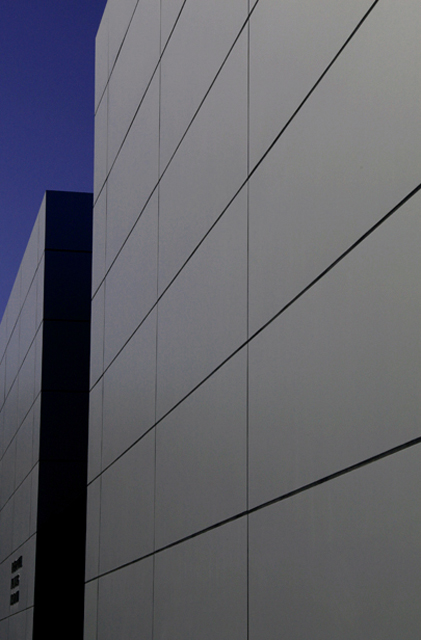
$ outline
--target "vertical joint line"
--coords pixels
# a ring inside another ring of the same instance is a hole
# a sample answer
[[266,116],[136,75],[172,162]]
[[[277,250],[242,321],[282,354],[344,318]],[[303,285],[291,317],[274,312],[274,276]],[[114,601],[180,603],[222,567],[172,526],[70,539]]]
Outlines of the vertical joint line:
[[[246,508],[248,513],[249,507],[249,345],[250,323],[249,319],[250,315],[249,290],[250,249],[250,214],[249,181],[247,181],[247,190],[246,194],[247,208],[247,299],[246,303],[247,309],[247,316],[246,320],[247,332],[246,363]],[[250,0],[247,1],[247,13],[248,17],[247,28],[247,177],[250,172]],[[249,516],[247,512],[246,521],[246,578],[247,582],[246,587],[246,632],[248,640],[250,635],[250,609],[249,605],[250,601],[249,564]]]
[[[162,0],[160,0],[159,7],[160,14],[159,21],[159,31],[158,92],[158,174],[157,197],[157,245],[156,268],[156,298],[158,302],[159,290],[159,241],[160,219],[160,192],[161,152],[161,70],[162,48]],[[156,543],[156,494],[157,462],[157,430],[154,429],[154,497],[153,520],[153,545],[152,566],[152,607],[151,636],[153,640],[155,628],[155,567],[156,561],[155,557]],[[157,419],[157,396],[158,374],[158,323],[159,305],[157,302],[156,307],[156,325],[155,348],[155,424]]]

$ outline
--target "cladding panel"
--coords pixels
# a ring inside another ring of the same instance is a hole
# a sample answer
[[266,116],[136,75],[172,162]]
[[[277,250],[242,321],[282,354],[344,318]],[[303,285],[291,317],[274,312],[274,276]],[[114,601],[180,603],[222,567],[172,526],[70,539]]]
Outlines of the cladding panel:
[[421,7],[416,3],[407,1],[397,13],[392,2],[386,1],[378,4],[287,130],[250,180],[250,327],[252,332],[258,329],[382,217],[405,197],[419,184],[420,167],[418,114],[421,46],[418,35],[418,26],[421,22]]
[[94,249],[92,253],[92,295],[96,293],[105,275],[106,236],[107,212],[107,183],[95,203],[93,214],[93,245]]
[[[107,186],[107,214],[106,265],[107,270],[111,265],[141,213],[158,181],[159,121],[159,84],[157,76],[153,81],[139,111],[136,116],[121,150],[111,170]],[[156,195],[149,206],[156,206]]]
[[[247,176],[247,41],[244,33],[240,38],[192,126],[160,182],[159,241],[159,293],[165,289],[218,218]],[[167,112],[174,118],[174,106],[171,96],[166,99],[164,94],[161,106],[164,120]],[[165,167],[166,159],[161,144],[161,172]]]
[[159,418],[188,393],[245,340],[247,328],[247,205],[245,197],[239,197],[205,241],[158,304],[158,341],[157,414]]
[[141,557],[153,551],[154,539],[153,514],[154,506],[155,433],[147,435],[102,475],[100,541],[100,569],[101,573],[118,567],[125,563]]
[[[108,167],[111,167],[127,133],[151,79],[159,59],[159,35],[160,5],[159,0],[143,0],[138,3],[131,23],[109,81],[108,93],[109,97],[108,110],[109,119],[108,136]],[[120,20],[124,12],[124,5],[128,5],[126,0],[122,3],[114,3],[109,9],[109,19],[111,24],[114,14]],[[113,38],[113,29],[110,23],[110,40]],[[112,63],[111,42],[110,43],[110,65]]]
[[[99,637],[103,640],[113,640],[117,638],[142,638],[142,640],[152,640],[153,579],[153,560],[149,558],[102,577],[99,584],[99,622],[98,629]],[[121,615],[122,610],[125,614]]]
[[157,426],[156,515],[156,541],[159,548],[243,511],[246,507],[246,354],[243,350]]
[[156,378],[156,312],[152,312],[106,372],[104,380],[103,429],[102,460],[103,467],[108,465],[137,439],[143,435],[155,422]]
[[419,250],[421,197],[417,195],[407,203],[254,340],[250,344],[250,496],[253,506],[421,435],[421,417],[419,401],[419,382],[421,374],[421,357],[419,335],[421,304],[419,277],[421,267]]
[[311,0],[287,0],[281,3],[260,0],[250,18],[250,153],[251,167],[256,164],[285,125],[372,4],[372,0],[358,0],[354,2],[327,0],[315,3]]
[[156,193],[151,199],[126,242],[107,276],[105,292],[105,339],[104,362],[105,368],[131,337],[154,305],[157,297],[158,230],[158,197]]
[[154,623],[154,632],[157,638],[165,638],[170,637],[174,640],[183,640],[188,637],[217,638],[224,640],[243,640],[246,636],[247,594],[246,552],[246,523],[243,519],[189,540],[157,555],[155,560]]
[[420,483],[420,452],[418,446],[391,456],[258,512],[250,516],[250,640],[257,640],[262,637],[272,640],[279,639],[279,628],[292,640],[310,637],[317,639],[340,637],[348,640],[374,635],[389,640],[399,637],[408,640],[416,635],[421,623],[418,601],[420,558],[419,532],[421,521],[420,503],[412,488]]
[[[176,28],[162,59],[161,68],[161,166],[165,166],[175,149],[209,88],[247,17],[247,0],[215,1],[198,0],[194,2],[187,1],[182,12]],[[168,30],[164,23],[164,33]],[[164,15],[169,14],[166,9]]]

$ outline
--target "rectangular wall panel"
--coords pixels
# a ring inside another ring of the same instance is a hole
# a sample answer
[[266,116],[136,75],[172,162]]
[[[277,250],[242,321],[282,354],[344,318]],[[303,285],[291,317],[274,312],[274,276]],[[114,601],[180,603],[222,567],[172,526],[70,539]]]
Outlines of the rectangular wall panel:
[[100,562],[100,572],[114,569],[133,559],[137,559],[150,553],[153,549],[154,470],[155,462],[155,433],[147,435],[109,469],[105,471],[102,477],[101,494]]
[[414,495],[413,487],[419,485],[420,453],[418,447],[389,457],[254,514],[250,519],[250,639],[255,640],[263,636],[269,640],[279,639],[279,629],[292,640],[309,636],[320,639],[338,637],[346,639],[376,635],[387,640],[399,637],[404,639],[416,637],[421,623],[419,607],[414,596],[419,587],[420,554],[419,531],[421,517],[418,496]]
[[159,418],[186,395],[246,339],[247,323],[247,246],[246,241],[247,205],[245,197],[236,200],[214,231],[203,243],[158,305],[157,414]]
[[[160,294],[166,288],[227,206],[247,175],[247,34],[243,34],[211,90],[207,99],[160,182],[159,233],[159,288]],[[173,115],[173,97],[166,99],[164,94],[161,100],[162,118],[168,112]],[[167,161],[163,153],[161,144],[161,172],[165,170]]]
[[157,638],[164,638],[170,636],[175,640],[181,640],[187,637],[200,637],[204,629],[204,637],[217,637],[224,640],[234,639],[240,640],[246,637],[247,578],[246,565],[246,524],[244,519],[187,541],[178,546],[158,554],[156,558],[154,600],[154,633]]
[[379,3],[364,23],[250,181],[250,324],[252,332],[258,329],[327,267],[383,216],[418,186],[420,173],[419,130],[417,123],[421,50],[418,35],[421,13],[418,3],[408,1],[396,13],[393,3],[387,1]]
[[[112,640],[119,637],[133,638],[139,635],[143,640],[152,640],[153,582],[153,570],[152,559],[148,559],[129,566],[102,578],[99,583],[99,591],[98,614],[99,620],[98,635],[104,640]],[[121,617],[120,610],[125,610],[126,614]]]
[[419,390],[421,359],[419,332],[421,317],[421,300],[418,274],[421,268],[419,248],[421,199],[419,195],[412,199],[254,340],[250,346],[250,411],[249,415],[250,487],[251,504],[255,505],[288,492],[420,435]]
[[246,507],[246,354],[243,350],[205,383],[191,396],[162,421],[157,427],[156,474],[156,543],[159,548],[243,511]]
[[[159,0],[141,0],[138,4],[109,80],[108,91],[108,166],[111,167],[127,133],[151,80],[159,59]],[[134,5],[134,0],[126,0],[122,3],[114,2],[108,9],[110,25],[110,62],[112,66],[113,54],[113,40],[115,29],[112,23],[113,19],[119,22],[124,14],[124,5]],[[125,22],[128,25],[127,15]]]

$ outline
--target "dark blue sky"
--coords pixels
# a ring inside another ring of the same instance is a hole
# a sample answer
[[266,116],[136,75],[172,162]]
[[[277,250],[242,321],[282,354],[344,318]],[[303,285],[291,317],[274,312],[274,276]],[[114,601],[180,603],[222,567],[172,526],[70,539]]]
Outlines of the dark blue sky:
[[94,63],[95,37],[107,0],[2,0],[0,11],[0,313],[1,318],[44,193],[46,189],[93,191]]

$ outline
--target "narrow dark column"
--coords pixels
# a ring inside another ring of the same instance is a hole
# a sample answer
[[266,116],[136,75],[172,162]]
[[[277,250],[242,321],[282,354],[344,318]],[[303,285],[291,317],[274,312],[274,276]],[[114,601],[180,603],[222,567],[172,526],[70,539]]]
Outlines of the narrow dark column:
[[92,221],[92,194],[46,192],[46,224],[41,414],[36,559],[33,639],[38,640],[55,637],[76,640],[83,637],[84,576],[85,562],[86,506],[89,376]]

